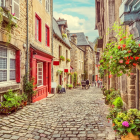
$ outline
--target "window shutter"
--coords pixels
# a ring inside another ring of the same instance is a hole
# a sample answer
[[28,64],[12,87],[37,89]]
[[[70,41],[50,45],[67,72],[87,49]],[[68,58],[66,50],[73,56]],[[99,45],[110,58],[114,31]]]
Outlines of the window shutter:
[[16,16],[19,20],[20,9],[19,4],[19,0],[12,0],[13,4],[12,2],[12,13],[15,13],[15,18]]
[[41,24],[42,26],[42,20],[40,18],[39,23],[39,39],[40,43],[42,39],[42,29]]
[[35,17],[35,38],[37,41],[37,17]]
[[19,83],[20,83],[20,50],[17,50],[16,53],[16,82]]
[[47,45],[50,46],[50,31],[48,26],[47,31]]

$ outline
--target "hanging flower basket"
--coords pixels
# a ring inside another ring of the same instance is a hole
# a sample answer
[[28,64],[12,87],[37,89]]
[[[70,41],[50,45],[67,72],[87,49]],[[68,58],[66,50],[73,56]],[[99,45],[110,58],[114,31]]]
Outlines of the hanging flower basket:
[[61,70],[57,70],[57,75],[62,75],[62,71]]
[[60,56],[60,60],[65,61],[65,57],[64,56]]
[[65,61],[69,62],[72,60],[68,59]]

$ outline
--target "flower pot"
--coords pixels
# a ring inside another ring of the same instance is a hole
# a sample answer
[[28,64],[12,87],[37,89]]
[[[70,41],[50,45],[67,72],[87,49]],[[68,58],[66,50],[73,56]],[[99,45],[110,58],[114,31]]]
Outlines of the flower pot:
[[9,115],[8,114],[8,113],[16,109],[14,108],[16,107],[7,108],[9,107],[1,107],[0,109],[0,113],[3,114]]
[[69,87],[69,89],[72,89],[72,87]]
[[121,137],[121,140],[140,140],[138,136],[133,135],[132,133],[128,133],[128,135],[124,136]]
[[27,104],[27,101],[24,101],[24,106],[28,105]]

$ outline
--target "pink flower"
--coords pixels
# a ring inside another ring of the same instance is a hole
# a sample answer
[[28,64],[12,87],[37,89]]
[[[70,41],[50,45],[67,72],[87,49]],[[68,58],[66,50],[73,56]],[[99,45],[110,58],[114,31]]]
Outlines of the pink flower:
[[128,127],[129,127],[129,123],[126,121],[125,120],[122,124],[123,126]]
[[134,73],[130,73],[130,75],[134,75]]
[[111,76],[113,75],[109,75],[109,78],[113,77]]
[[10,13],[14,16],[15,16],[15,13]]
[[119,60],[119,63],[123,63],[123,60]]
[[111,60],[113,57],[114,56],[110,56]]

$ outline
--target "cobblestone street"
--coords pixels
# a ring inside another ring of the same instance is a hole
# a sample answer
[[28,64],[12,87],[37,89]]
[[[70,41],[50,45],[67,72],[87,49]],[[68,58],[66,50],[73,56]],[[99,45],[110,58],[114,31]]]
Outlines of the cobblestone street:
[[0,140],[18,139],[21,140],[60,140],[105,140],[103,139],[111,140],[115,140],[115,133],[112,128],[112,124],[107,122],[106,115],[108,111],[108,107],[104,103],[103,96],[100,89],[92,87],[88,90],[82,90],[81,88],[72,90],[67,90],[67,93],[57,94],[51,98],[48,98],[27,106],[20,110],[8,116],[0,115]]

